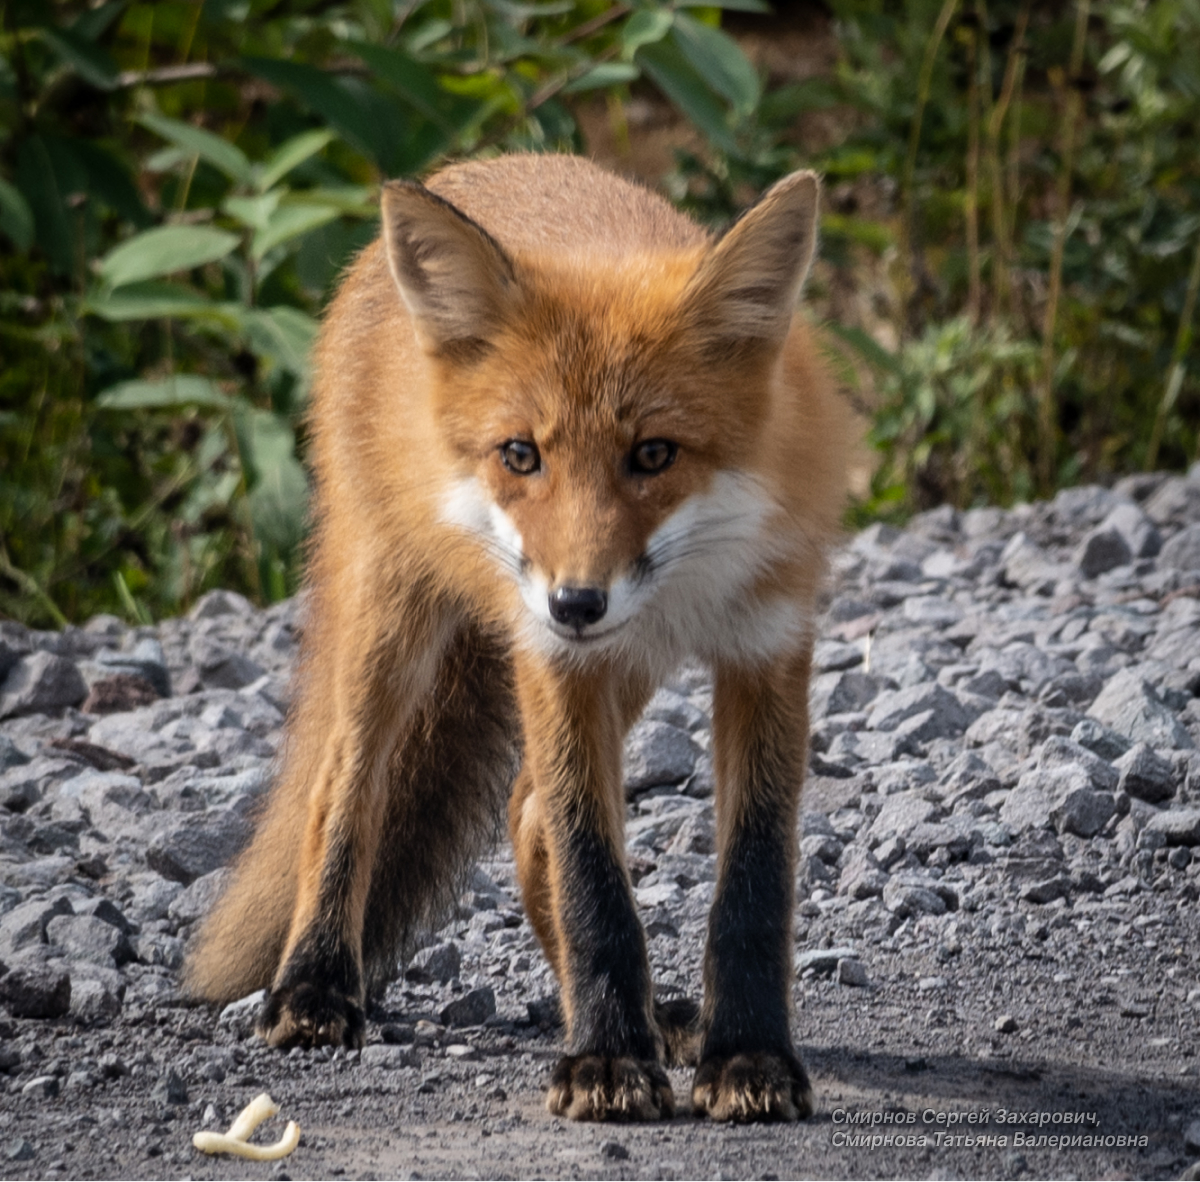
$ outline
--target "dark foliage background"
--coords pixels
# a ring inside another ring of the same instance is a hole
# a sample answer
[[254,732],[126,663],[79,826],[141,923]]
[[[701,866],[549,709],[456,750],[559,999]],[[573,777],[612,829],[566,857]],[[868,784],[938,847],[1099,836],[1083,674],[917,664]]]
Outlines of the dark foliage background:
[[623,135],[634,103],[670,108],[679,131],[674,169],[657,179],[678,202],[717,226],[775,177],[804,164],[822,169],[828,181],[823,254],[811,294],[848,387],[868,415],[875,454],[856,516],[897,516],[931,503],[1011,502],[1073,482],[1154,466],[1183,466],[1197,455],[1200,394],[1190,340],[1200,273],[1200,0],[1049,3],[1016,0],[831,0],[809,23],[835,47],[836,66],[801,79],[772,68],[754,49],[777,21],[758,0],[725,3],[471,0],[169,0],[152,3],[7,0],[0,21],[0,611],[37,624],[63,623],[103,610],[142,620],[179,611],[216,584],[271,601],[296,589],[305,524],[304,413],[307,344],[341,266],[374,232],[376,184],[387,175],[420,175],[447,157],[511,150],[588,151],[581,113],[598,110]]

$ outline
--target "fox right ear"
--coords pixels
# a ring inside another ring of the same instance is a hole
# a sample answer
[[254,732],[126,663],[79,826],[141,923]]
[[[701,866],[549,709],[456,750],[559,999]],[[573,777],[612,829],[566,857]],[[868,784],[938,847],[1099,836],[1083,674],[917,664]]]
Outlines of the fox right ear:
[[418,183],[392,180],[383,186],[381,205],[383,234],[390,272],[426,346],[434,353],[465,358],[481,351],[504,322],[518,289],[514,265],[497,242],[476,223]]
[[777,346],[787,334],[800,291],[815,253],[820,185],[813,172],[795,172],[777,183],[729,229],[702,260],[685,293],[685,304],[691,324],[707,345],[719,351],[747,346]]

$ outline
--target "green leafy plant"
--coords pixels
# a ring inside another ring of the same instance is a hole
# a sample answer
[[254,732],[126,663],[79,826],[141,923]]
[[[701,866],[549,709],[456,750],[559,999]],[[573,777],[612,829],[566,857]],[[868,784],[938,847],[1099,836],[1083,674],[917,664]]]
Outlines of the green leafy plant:
[[307,353],[317,314],[343,264],[373,233],[375,185],[384,176],[418,174],[448,155],[499,150],[581,149],[571,103],[597,89],[621,93],[641,79],[661,87],[710,140],[726,144],[758,100],[758,77],[718,24],[718,8],[647,1],[633,7],[593,0],[517,4],[506,0],[355,0],[327,6],[252,0],[37,5],[12,0],[0,27],[0,228],[12,249],[0,254],[0,331],[12,362],[0,376],[0,612],[56,624],[106,609],[140,619],[183,609],[209,586],[233,586],[261,599],[279,598],[296,587],[305,522],[303,459]]

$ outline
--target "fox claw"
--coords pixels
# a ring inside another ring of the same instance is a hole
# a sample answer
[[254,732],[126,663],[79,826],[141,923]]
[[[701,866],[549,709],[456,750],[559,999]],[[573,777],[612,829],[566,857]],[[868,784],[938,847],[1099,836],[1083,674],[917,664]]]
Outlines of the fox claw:
[[362,1006],[336,988],[304,983],[272,989],[257,1021],[257,1031],[271,1046],[281,1049],[296,1047],[311,1048],[324,1045],[341,1046],[351,1049],[360,1048],[365,1040],[365,1016]]
[[546,1102],[551,1113],[577,1120],[650,1120],[668,1118],[674,1113],[674,1098],[666,1073],[658,1063],[630,1058],[595,1055],[580,1055],[561,1058],[553,1073]]

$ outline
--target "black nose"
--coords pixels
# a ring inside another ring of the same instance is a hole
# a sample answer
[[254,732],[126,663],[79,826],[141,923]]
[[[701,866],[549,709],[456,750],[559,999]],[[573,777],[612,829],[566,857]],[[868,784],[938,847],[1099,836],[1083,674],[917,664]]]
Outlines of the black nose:
[[549,609],[554,619],[562,625],[578,628],[596,623],[604,616],[607,608],[607,594],[602,589],[589,587],[564,587],[554,590],[549,597]]

